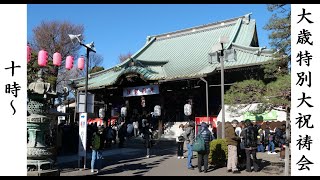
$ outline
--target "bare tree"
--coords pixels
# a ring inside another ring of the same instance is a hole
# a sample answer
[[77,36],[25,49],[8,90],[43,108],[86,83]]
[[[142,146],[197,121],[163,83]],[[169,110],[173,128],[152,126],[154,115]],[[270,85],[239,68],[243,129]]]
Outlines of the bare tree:
[[[81,70],[79,70],[77,66],[72,66],[74,67],[70,70],[65,69],[61,69],[57,78],[57,89],[58,89],[60,93],[63,88],[64,87],[68,87],[70,82],[70,79],[73,79],[81,77]],[[68,89],[71,90],[71,88]]]
[[90,53],[89,58],[89,68],[90,70],[94,67],[103,65],[102,64],[104,59],[102,56],[102,55],[95,53]]
[[126,54],[120,54],[119,57],[119,62],[122,63],[123,62],[132,56],[132,54],[133,53],[129,52]]
[[[58,67],[53,67],[52,63],[49,65],[47,73],[51,75],[52,77],[56,77],[52,83],[53,86],[56,87],[57,91],[61,91],[60,85],[59,84],[66,79],[69,79],[78,77],[78,72],[72,72],[68,71],[64,68],[65,60],[68,55],[72,55],[77,59],[79,51],[81,47],[79,43],[72,43],[68,35],[69,34],[84,34],[84,25],[77,25],[66,21],[62,22],[58,21],[42,21],[39,26],[35,27],[33,31],[32,49],[36,52],[42,49],[46,50],[49,56],[49,60],[52,60],[52,57],[55,52],[59,52],[62,57],[62,66]],[[80,38],[84,38],[82,35]]]

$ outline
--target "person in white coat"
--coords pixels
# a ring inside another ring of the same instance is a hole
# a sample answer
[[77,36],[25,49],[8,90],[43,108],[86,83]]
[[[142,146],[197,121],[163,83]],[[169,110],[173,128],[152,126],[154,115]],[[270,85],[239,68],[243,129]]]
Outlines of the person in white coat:
[[184,125],[182,124],[180,124],[176,134],[177,135],[176,137],[176,141],[178,145],[178,148],[177,153],[178,159],[182,159],[184,158],[183,154],[184,140],[185,142],[184,135]]

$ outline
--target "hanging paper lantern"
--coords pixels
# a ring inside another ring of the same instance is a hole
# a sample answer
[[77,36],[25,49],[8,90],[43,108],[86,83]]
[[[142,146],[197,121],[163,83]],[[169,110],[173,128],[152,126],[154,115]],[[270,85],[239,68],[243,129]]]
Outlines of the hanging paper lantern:
[[27,46],[27,62],[29,63],[31,59],[31,52],[32,50],[30,46],[28,44]]
[[121,110],[121,116],[126,117],[127,115],[127,108],[126,107],[122,107]]
[[47,65],[48,59],[48,52],[44,50],[40,50],[42,51],[39,51],[38,56],[38,65],[41,67],[45,67]]
[[146,104],[145,99],[142,95],[141,100],[141,105],[142,107],[146,107]]
[[62,62],[61,54],[57,52],[53,54],[53,65],[57,66],[61,66]]
[[99,111],[99,116],[102,120],[105,116],[105,109],[104,108],[100,108]]
[[158,105],[157,104],[154,108],[154,112],[153,115],[157,117],[161,116],[161,107]]
[[184,113],[186,116],[190,116],[192,113],[192,108],[190,104],[185,104],[184,107]]
[[78,69],[83,70],[84,69],[84,65],[85,61],[83,56],[81,56],[78,60]]
[[72,69],[74,61],[74,58],[71,56],[67,56],[66,61],[66,69],[68,69],[68,70]]

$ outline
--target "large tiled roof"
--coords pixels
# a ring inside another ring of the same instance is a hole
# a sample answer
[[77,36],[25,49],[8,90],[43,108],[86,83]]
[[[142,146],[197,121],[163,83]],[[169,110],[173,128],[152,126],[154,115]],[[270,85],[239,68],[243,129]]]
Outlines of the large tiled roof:
[[[250,15],[243,16],[224,21],[204,25],[168,33],[147,37],[147,43],[137,52],[124,62],[112,68],[91,75],[89,81],[88,89],[93,89],[102,88],[106,86],[113,85],[121,75],[128,73],[136,73],[142,75],[147,80],[171,80],[185,78],[201,77],[220,68],[219,63],[210,63],[209,58],[209,53],[213,53],[212,47],[219,42],[219,38],[222,36],[228,37],[229,43],[224,45],[225,48],[234,52],[225,63],[225,69],[256,65],[266,62],[272,58],[272,51],[258,47],[258,40],[256,30],[256,20],[250,19]],[[84,86],[84,78],[73,80],[77,87]],[[136,62],[134,66],[129,66],[131,61]]]

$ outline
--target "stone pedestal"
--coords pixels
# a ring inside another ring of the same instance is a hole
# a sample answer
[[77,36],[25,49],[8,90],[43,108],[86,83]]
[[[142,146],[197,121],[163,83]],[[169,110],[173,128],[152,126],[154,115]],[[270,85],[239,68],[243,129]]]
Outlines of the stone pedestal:
[[55,153],[54,154],[55,149],[51,141],[53,139],[52,138],[50,134],[50,128],[49,130],[51,118],[48,117],[43,115],[35,114],[31,114],[31,115],[27,117],[27,134],[28,139],[27,142],[27,158],[28,156],[27,165],[28,171],[32,171],[45,170],[52,169],[54,161],[52,159]]

